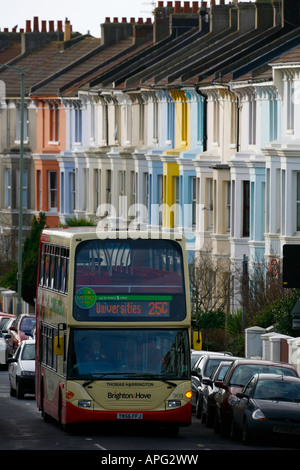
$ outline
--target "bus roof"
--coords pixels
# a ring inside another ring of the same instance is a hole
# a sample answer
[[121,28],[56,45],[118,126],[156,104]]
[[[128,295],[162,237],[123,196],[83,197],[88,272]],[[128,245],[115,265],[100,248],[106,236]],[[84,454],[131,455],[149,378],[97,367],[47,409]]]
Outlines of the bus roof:
[[75,227],[69,227],[47,228],[43,229],[41,235],[41,241],[60,243],[64,240],[68,245],[73,237],[80,237],[80,234],[86,238],[95,238],[95,234],[100,239],[108,238],[109,239],[120,238],[124,239],[128,238],[139,239],[139,238],[146,239],[167,239],[179,241],[183,241],[185,238],[182,232],[176,232],[171,229],[163,230],[145,230],[123,229],[102,230],[95,226],[79,226]]
[[97,227],[85,226],[78,227],[64,227],[46,228],[42,230],[42,236],[41,234],[43,240],[47,239],[49,241],[50,236],[58,235],[60,237],[67,238],[71,238],[74,236],[91,234],[92,235],[96,233],[99,238],[104,238],[108,237],[111,238],[115,235],[115,238],[131,238],[131,234],[133,238],[157,238],[177,240],[183,240],[184,236],[183,233],[172,230],[174,229],[160,230],[137,230],[129,228],[127,229],[122,229],[102,230]]

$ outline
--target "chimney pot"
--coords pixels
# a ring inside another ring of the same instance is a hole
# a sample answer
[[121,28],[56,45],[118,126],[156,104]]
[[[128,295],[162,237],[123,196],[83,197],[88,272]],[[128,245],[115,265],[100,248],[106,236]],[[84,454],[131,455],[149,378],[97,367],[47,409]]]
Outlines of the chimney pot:
[[168,7],[172,8],[173,6],[173,2],[171,1],[167,1],[167,7]]
[[138,24],[143,24],[143,18],[138,18]]
[[35,32],[39,32],[38,17],[34,17],[33,22],[33,31]]
[[118,18],[116,17],[113,18],[113,23],[118,23]]
[[151,18],[147,18],[146,20],[146,24],[151,24],[152,22]]
[[135,18],[131,17],[130,19],[130,23],[135,23]]
[[62,32],[63,31],[62,22],[60,19],[58,22],[57,20],[57,28],[59,32]]
[[54,22],[55,21],[51,20],[49,22],[49,32],[54,32]]
[[26,20],[26,32],[31,32],[31,21],[30,20]]
[[126,17],[122,17],[122,23],[127,23],[127,18]]
[[180,13],[181,11],[181,2],[179,1],[175,1],[175,8],[174,12],[176,13]]
[[184,10],[183,8],[184,13],[189,13],[190,9],[190,5],[188,1],[184,1]]
[[158,8],[163,8],[163,3],[165,2],[161,1],[158,1]]
[[47,33],[47,28],[46,21],[44,20],[42,20],[41,25],[41,31],[45,33],[46,31]]
[[199,9],[199,5],[197,1],[193,1],[192,4],[192,11],[193,13],[197,13]]
[[105,19],[105,23],[110,23],[110,17],[106,17]]

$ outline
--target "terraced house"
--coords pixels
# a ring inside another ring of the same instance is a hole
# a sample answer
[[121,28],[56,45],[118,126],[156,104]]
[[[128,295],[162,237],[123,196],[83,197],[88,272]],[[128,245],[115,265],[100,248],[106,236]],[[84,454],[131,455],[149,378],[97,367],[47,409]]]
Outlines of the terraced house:
[[[154,20],[106,18],[98,38],[73,32],[69,21],[59,22],[55,32],[52,24],[39,26],[37,17],[32,31],[28,21],[26,31],[0,33],[0,63],[7,64],[0,69],[0,79],[6,91],[1,96],[0,119],[0,231],[2,256],[15,253],[13,240],[17,226],[18,194],[22,190],[24,203],[24,238],[32,217],[41,211],[46,213],[48,226],[54,226],[70,217],[92,218],[101,225],[178,229],[186,234],[191,264],[198,256],[209,258],[215,271],[223,273],[221,289],[225,296],[232,279],[232,271],[240,269],[245,255],[249,260],[249,267],[254,270],[261,261],[281,260],[283,243],[299,243],[300,225],[300,156],[298,114],[300,51],[300,0],[257,0],[253,2],[192,2],[158,2],[154,12]],[[25,80],[24,171],[22,189],[19,182],[20,110],[20,77],[8,65],[24,69]],[[238,294],[231,301],[231,308],[239,305]]]

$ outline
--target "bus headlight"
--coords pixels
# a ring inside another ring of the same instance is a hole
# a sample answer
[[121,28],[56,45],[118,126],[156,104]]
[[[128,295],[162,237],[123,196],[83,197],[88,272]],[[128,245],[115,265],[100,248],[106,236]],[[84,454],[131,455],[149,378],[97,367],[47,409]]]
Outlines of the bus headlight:
[[89,400],[79,400],[78,402],[78,406],[81,407],[86,408],[90,408],[91,406],[91,401]]
[[181,401],[179,400],[169,400],[168,402],[168,406],[169,408],[176,407],[180,407],[181,405]]

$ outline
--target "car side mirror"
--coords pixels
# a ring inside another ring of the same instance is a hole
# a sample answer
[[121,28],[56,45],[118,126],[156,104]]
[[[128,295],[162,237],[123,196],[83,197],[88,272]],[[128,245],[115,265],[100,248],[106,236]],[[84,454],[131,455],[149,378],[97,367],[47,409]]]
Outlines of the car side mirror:
[[202,383],[211,387],[213,386],[213,382],[212,380],[208,378],[204,378],[202,381]]
[[219,388],[225,389],[228,387],[223,383],[225,382],[217,380],[216,382],[215,380],[215,386]]
[[9,363],[13,363],[17,362],[17,359],[15,358],[8,358],[7,362]]

